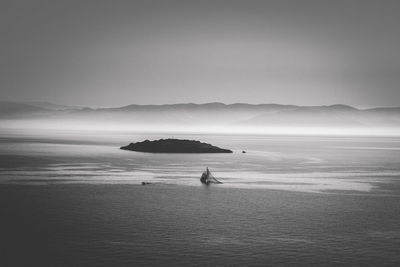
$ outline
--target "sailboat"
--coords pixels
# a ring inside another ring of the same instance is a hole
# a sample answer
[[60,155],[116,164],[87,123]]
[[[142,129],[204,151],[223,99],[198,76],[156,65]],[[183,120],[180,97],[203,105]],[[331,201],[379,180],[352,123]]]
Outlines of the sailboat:
[[222,184],[222,182],[218,181],[211,173],[207,166],[206,171],[203,172],[201,177],[200,179],[201,183],[208,185],[211,183],[218,184]]

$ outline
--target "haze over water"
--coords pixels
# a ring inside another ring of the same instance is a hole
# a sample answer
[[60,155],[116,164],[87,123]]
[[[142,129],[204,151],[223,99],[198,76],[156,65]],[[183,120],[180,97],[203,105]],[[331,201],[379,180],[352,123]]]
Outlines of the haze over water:
[[[293,0],[278,1],[240,0],[197,1],[179,0],[78,0],[1,0],[0,16],[0,266],[331,266],[400,266],[400,52],[400,1],[354,0],[339,1]],[[133,142],[160,138],[189,138],[232,150],[233,154],[152,154],[123,151],[118,148]],[[198,179],[207,166],[222,185],[203,186]]]
[[[400,263],[400,141],[399,137],[291,136],[224,135],[195,135],[155,133],[68,131],[32,132],[11,130],[0,133],[0,200],[3,217],[1,222],[2,248],[6,256],[1,260],[10,265],[56,265],[67,266],[152,265],[157,264],[169,266],[182,265],[311,265],[396,265]],[[130,142],[169,137],[195,139],[234,150],[233,154],[206,155],[154,154],[123,151],[118,148]],[[207,187],[200,184],[199,178],[206,166],[225,184]],[[141,181],[154,182],[154,185],[142,186]]]

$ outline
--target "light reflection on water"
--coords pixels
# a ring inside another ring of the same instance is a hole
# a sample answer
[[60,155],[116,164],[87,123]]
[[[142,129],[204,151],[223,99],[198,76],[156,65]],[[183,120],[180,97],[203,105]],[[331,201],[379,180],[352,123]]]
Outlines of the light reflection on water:
[[[2,266],[241,266],[323,266],[332,265],[355,266],[400,266],[400,230],[398,222],[400,218],[400,155],[398,150],[384,148],[396,147],[399,139],[385,138],[233,136],[174,136],[183,138],[196,139],[234,150],[234,154],[188,155],[139,153],[119,150],[119,146],[135,141],[165,137],[161,135],[150,136],[120,133],[115,136],[96,134],[62,134],[43,136],[25,134],[13,136],[0,135],[0,208],[2,215],[0,222],[0,244],[3,252],[0,262]],[[199,177],[206,166],[225,184],[207,187],[200,184]],[[140,186],[141,181],[156,182],[149,186]],[[378,147],[383,149],[359,149],[359,147]]]
[[[303,192],[350,191],[368,192],[379,189],[380,184],[390,183],[400,177],[400,154],[395,145],[399,140],[395,138],[319,137],[305,137],[200,135],[174,136],[178,138],[196,139],[234,150],[234,154],[156,154],[132,152],[119,150],[118,147],[130,142],[143,140],[142,135],[121,133],[107,137],[101,134],[91,135],[76,133],[70,135],[58,133],[54,137],[30,136],[26,134],[15,137],[1,136],[0,143],[0,154],[3,158],[0,171],[0,183],[9,183],[41,184],[50,183],[82,183],[139,184],[143,181],[157,183],[191,186],[200,186],[199,177],[207,165],[215,176],[223,182],[219,187],[228,188],[252,188],[297,191]],[[149,139],[159,139],[164,135],[150,135]],[[242,150],[248,152],[243,155]]]

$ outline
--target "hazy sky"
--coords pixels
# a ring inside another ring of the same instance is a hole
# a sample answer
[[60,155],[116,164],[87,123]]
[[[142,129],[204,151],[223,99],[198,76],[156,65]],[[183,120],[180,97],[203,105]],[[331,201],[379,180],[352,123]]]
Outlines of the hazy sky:
[[204,1],[166,1],[124,1],[80,1],[65,0],[33,1],[3,0],[0,9],[0,99],[16,101],[49,101],[63,104],[105,106],[116,106],[130,104],[154,104],[188,102],[202,103],[215,101],[229,103],[237,102],[312,105],[343,103],[360,107],[381,106],[400,106],[400,1],[349,1],[298,0],[256,1]]

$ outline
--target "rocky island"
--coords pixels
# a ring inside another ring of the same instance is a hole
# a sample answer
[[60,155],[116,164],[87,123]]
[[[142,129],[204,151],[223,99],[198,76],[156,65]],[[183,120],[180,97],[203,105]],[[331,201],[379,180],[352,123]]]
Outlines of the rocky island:
[[152,141],[146,140],[142,142],[132,143],[126,146],[120,147],[120,149],[140,152],[163,153],[232,153],[232,151],[228,149],[219,148],[210,144],[194,140],[170,139],[161,139]]

